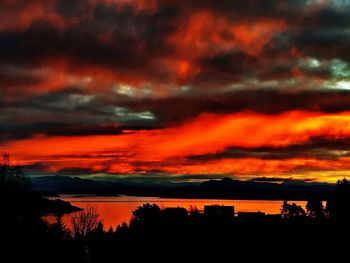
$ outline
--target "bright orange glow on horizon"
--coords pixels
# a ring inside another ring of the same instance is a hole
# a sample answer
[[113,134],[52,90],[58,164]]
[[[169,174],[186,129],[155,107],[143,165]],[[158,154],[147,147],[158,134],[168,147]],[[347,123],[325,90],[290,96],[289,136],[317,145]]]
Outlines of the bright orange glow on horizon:
[[289,172],[298,169],[302,170],[311,167],[323,170],[345,170],[350,168],[348,157],[340,157],[334,160],[321,160],[314,158],[295,158],[279,160],[267,160],[255,158],[241,158],[237,157],[232,159],[228,157],[217,160],[189,160],[187,157],[218,153],[230,147],[238,147],[246,149],[260,147],[285,147],[289,145],[306,142],[315,137],[322,137],[334,139],[344,138],[350,136],[350,113],[346,112],[339,114],[329,114],[295,111],[276,115],[265,115],[253,113],[243,113],[224,115],[204,114],[192,120],[175,127],[148,131],[141,131],[117,135],[79,136],[54,136],[50,137],[40,136],[29,139],[9,142],[1,146],[0,151],[8,151],[18,163],[25,164],[45,163],[53,171],[71,167],[98,170],[115,173],[129,173],[155,170],[177,174],[197,173],[202,174],[208,173],[243,174],[269,174]]

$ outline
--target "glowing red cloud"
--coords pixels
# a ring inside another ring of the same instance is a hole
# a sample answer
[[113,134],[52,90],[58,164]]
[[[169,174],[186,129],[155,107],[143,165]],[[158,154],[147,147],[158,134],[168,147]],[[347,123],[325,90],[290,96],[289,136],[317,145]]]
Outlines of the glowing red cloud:
[[57,1],[53,0],[39,1],[41,0],[35,1],[11,0],[13,1],[6,0],[3,7],[6,12],[0,12],[3,17],[0,21],[0,30],[11,31],[11,30],[18,31],[26,30],[28,28],[36,21],[45,21],[53,25],[57,28],[62,30],[69,26],[77,23],[77,18],[69,18],[71,19],[64,18],[56,12]]
[[229,51],[235,48],[243,50],[250,54],[257,55],[261,52],[262,48],[270,41],[272,36],[282,31],[286,30],[286,23],[282,20],[263,19],[255,21],[246,21],[232,22],[222,16],[218,16],[208,11],[201,11],[193,14],[179,26],[177,33],[171,36],[169,41],[179,48],[179,52],[183,52],[189,56],[193,56],[214,55],[221,51]]
[[[146,80],[145,76],[113,70],[102,66],[87,63],[82,67],[68,59],[63,57],[52,57],[43,60],[35,68],[21,68],[21,71],[25,71],[28,75],[33,77],[36,81],[33,83],[25,83],[18,85],[9,86],[7,93],[12,94],[17,98],[19,94],[23,97],[28,97],[35,96],[57,91],[63,90],[70,86],[83,87],[86,93],[90,93],[94,94],[105,91],[109,91],[113,86],[124,85],[130,85],[136,88],[143,86]],[[159,89],[157,83],[153,83],[152,90],[155,97],[167,96],[169,94]]]
[[229,21],[226,17],[215,14],[209,11],[202,11],[191,14],[187,19],[184,19],[177,29],[176,33],[171,35],[168,40],[170,45],[175,47],[177,51],[177,57],[174,61],[174,68],[177,69],[176,65],[181,58],[187,62],[181,65],[186,65],[186,70],[178,70],[179,79],[183,80],[187,74],[187,78],[192,78],[200,72],[199,64],[201,59],[207,57],[211,57],[223,52],[230,52],[233,50],[240,50],[255,56],[259,55],[266,44],[270,42],[271,38],[276,34],[283,31],[287,28],[283,20],[262,19],[255,21],[243,21],[235,22]]
[[[349,162],[350,158],[340,158],[336,160],[321,160],[313,158],[293,158],[281,160],[266,160],[255,158],[237,158],[233,159],[224,159],[201,162],[178,163],[178,165],[169,165],[165,167],[159,166],[160,170],[171,173],[180,174],[228,174],[245,175],[268,174],[289,173],[294,169],[300,168],[301,172],[295,171],[292,173],[296,174],[305,172],[301,171],[306,168],[311,168],[318,170],[345,170],[350,168]],[[158,168],[155,164],[154,169]]]
[[149,131],[141,131],[119,135],[114,135],[57,137],[41,137],[5,143],[0,147],[0,151],[7,151],[14,157],[17,162],[25,164],[42,163],[48,164],[54,170],[72,167],[100,169],[112,172],[132,172],[141,170],[146,171],[155,169],[175,173],[195,173],[232,172],[244,174],[258,172],[281,172],[301,166],[313,166],[321,168],[334,167],[341,168],[348,167],[347,163],[340,159],[336,161],[309,159],[272,160],[268,161],[256,159],[226,159],[211,161],[189,161],[185,158],[189,156],[218,153],[230,147],[252,148],[265,146],[274,147],[279,147],[306,142],[311,138],[321,136],[331,139],[342,138],[350,136],[350,113],[330,114],[294,111],[276,115],[264,115],[253,113],[244,113],[225,115],[204,114],[193,120],[176,127]]

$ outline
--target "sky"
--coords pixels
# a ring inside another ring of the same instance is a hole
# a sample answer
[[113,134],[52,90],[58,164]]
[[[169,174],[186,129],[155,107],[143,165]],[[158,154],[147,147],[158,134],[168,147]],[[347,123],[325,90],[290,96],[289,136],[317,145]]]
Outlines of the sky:
[[321,182],[333,182],[350,174],[350,0],[214,0],[138,0],[0,0],[0,152],[9,152],[14,163],[24,166],[28,175],[73,175],[97,178],[146,178],[152,180],[201,180],[229,177],[242,180],[269,181],[299,180]]

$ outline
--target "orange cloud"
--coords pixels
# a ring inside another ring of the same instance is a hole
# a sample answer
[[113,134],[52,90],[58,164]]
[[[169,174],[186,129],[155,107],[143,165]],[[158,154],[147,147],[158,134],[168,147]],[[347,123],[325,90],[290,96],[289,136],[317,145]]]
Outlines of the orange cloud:
[[32,25],[35,21],[45,21],[55,26],[59,29],[65,29],[68,25],[72,25],[77,23],[77,19],[73,18],[68,19],[63,17],[56,12],[57,4],[56,0],[36,1],[32,1],[14,0],[12,1],[6,0],[3,7],[3,12],[0,11],[2,18],[0,21],[0,30],[14,30],[20,31],[25,30]]
[[147,170],[157,170],[173,174],[225,174],[228,176],[235,176],[244,179],[250,179],[258,177],[256,176],[272,177],[279,176],[277,177],[287,179],[292,177],[299,180],[310,179],[315,181],[335,183],[338,179],[345,177],[350,177],[350,157],[346,157],[335,160],[322,160],[311,158],[295,158],[280,160],[264,160],[256,158],[246,158],[224,159],[219,160],[195,162],[181,161],[172,164],[162,165],[161,163],[146,165],[137,168]]
[[[230,52],[233,50],[242,50],[248,54],[256,56],[260,54],[265,45],[269,43],[273,35],[286,30],[287,26],[283,20],[263,19],[255,21],[245,21],[233,22],[223,16],[215,14],[209,11],[201,11],[192,14],[179,25],[176,33],[171,35],[168,40],[171,46],[175,48],[178,58],[182,58],[187,60],[186,72],[189,78],[194,76],[200,72],[199,64],[201,59],[214,56],[220,53]],[[181,80],[184,80],[184,71],[180,70],[178,73]]]
[[[28,82],[9,84],[5,84],[5,88],[8,94],[16,98],[20,94],[24,97],[36,96],[51,92],[63,90],[70,86],[80,87],[84,89],[86,93],[93,93],[95,94],[103,91],[107,91],[114,86],[123,85],[123,84],[130,85],[136,88],[141,87],[146,83],[145,76],[124,72],[113,69],[109,69],[102,66],[90,64],[86,64],[82,66],[64,57],[56,57],[46,58],[35,66],[31,67],[21,67],[17,70],[22,74],[23,72],[34,80],[33,83]],[[157,90],[157,83],[154,83],[152,93],[155,97],[166,92]]]
[[350,113],[330,114],[310,112],[293,111],[277,115],[264,115],[253,113],[241,113],[225,115],[204,114],[188,122],[176,127],[147,131],[141,131],[119,135],[35,137],[36,138],[8,142],[0,146],[0,152],[7,151],[14,157],[15,161],[24,164],[44,163],[49,165],[53,171],[71,167],[102,169],[111,172],[132,172],[137,171],[160,170],[173,173],[229,173],[242,174],[283,172],[300,167],[315,167],[319,169],[344,169],[349,167],[347,158],[341,158],[334,160],[320,160],[311,158],[305,159],[299,158],[284,160],[264,160],[247,158],[235,159],[225,159],[210,161],[194,161],[186,160],[187,156],[218,153],[230,147],[236,147],[251,148],[267,146],[272,147],[281,147],[306,142],[312,138],[320,136],[332,139],[350,137]]
[[240,48],[241,48],[249,54],[254,55],[258,55],[262,50],[265,45],[269,43],[271,39],[274,35],[283,31],[287,29],[286,23],[282,20],[277,20],[263,19],[265,20],[254,21],[256,22],[241,23],[234,26],[233,31],[234,36],[237,43]]
[[[225,159],[201,162],[193,163],[184,161],[183,163],[179,162],[175,165],[171,165],[163,167],[160,165],[158,168],[163,171],[176,174],[227,174],[242,175],[273,174],[288,173],[286,174],[295,173],[305,173],[305,168],[312,168],[318,170],[341,170],[350,169],[349,158],[340,158],[337,160],[321,160],[313,158],[293,158],[281,160],[266,160],[255,158],[238,158],[236,159]],[[293,171],[294,169],[298,170],[299,167],[301,171]],[[157,169],[157,165],[152,168]]]
[[159,131],[153,131],[151,136],[145,139],[145,144],[140,144],[138,153],[141,157],[152,156],[153,159],[160,159],[220,152],[228,147],[238,147],[251,148],[265,146],[280,147],[308,141],[311,137],[323,136],[331,138],[342,138],[350,135],[350,113],[330,114],[294,111],[276,115],[265,115],[253,113],[241,113],[225,115],[204,114],[192,121],[175,128],[170,128]]

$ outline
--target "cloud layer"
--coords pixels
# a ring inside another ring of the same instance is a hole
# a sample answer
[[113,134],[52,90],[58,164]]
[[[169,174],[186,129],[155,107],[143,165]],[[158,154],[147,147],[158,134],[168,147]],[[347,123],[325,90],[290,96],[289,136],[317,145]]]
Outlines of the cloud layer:
[[0,108],[0,150],[11,153],[15,161],[27,165],[31,173],[109,174],[164,173],[169,179],[180,174],[236,176],[246,179],[262,178],[294,178],[305,180],[333,181],[340,176],[347,176],[349,169],[347,162],[350,124],[350,17],[350,1],[343,0],[329,1],[304,0],[290,1],[222,0],[218,1],[128,0],[25,0],[4,0],[0,5]]

